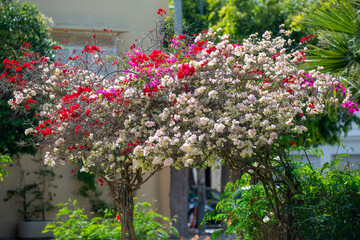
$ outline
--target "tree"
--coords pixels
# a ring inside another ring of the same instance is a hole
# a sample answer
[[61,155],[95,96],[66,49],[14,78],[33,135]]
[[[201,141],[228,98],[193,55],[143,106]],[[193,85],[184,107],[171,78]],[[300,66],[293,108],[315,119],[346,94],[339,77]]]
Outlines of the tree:
[[[1,42],[0,49],[0,58],[1,62],[6,58],[17,59],[21,58],[24,50],[28,52],[36,52],[40,54],[44,54],[50,51],[53,44],[49,37],[49,32],[46,26],[49,20],[38,11],[35,5],[27,3],[21,4],[12,0],[0,0],[0,38]],[[5,84],[1,83],[2,92],[6,95],[1,95],[0,104],[0,153],[11,155],[22,153],[27,153],[34,154],[36,150],[33,146],[21,146],[13,143],[23,140],[26,141],[30,138],[25,136],[24,132],[28,125],[29,114],[21,114],[12,112],[8,104],[9,96],[5,91],[7,87]],[[0,71],[5,70],[5,65],[0,65]]]
[[[14,96],[10,103],[13,108],[26,112],[38,105],[38,121],[25,132],[34,135],[42,146],[47,148],[45,162],[49,165],[72,163],[80,163],[83,171],[96,173],[99,177],[98,181],[109,186],[111,196],[118,208],[122,224],[122,239],[136,239],[133,225],[134,195],[137,189],[155,173],[165,167],[173,166],[178,169],[196,166],[212,165],[220,158],[235,168],[255,176],[269,189],[276,192],[273,175],[277,175],[289,188],[292,193],[296,191],[290,179],[291,175],[283,174],[277,167],[288,154],[281,146],[287,149],[287,140],[306,132],[304,124],[308,118],[315,117],[324,112],[327,105],[334,105],[338,100],[331,96],[335,92],[342,92],[344,88],[340,82],[328,75],[315,71],[307,73],[297,68],[306,53],[301,50],[286,53],[286,47],[292,42],[280,37],[273,38],[270,32],[265,32],[261,39],[254,35],[240,44],[230,42],[229,37],[211,29],[200,34],[188,45],[184,35],[175,36],[166,52],[158,44],[156,49],[150,51],[134,44],[129,51],[117,57],[103,57],[99,45],[86,45],[79,55],[70,57],[73,62],[66,64],[51,62],[45,57],[30,53],[24,61],[4,59],[7,70],[0,76],[14,87]],[[356,106],[350,104],[350,92],[345,90],[345,95],[337,95],[344,108],[355,110]],[[281,209],[274,207],[275,217],[284,222]],[[116,71],[111,70],[112,65],[118,66]],[[59,45],[53,49],[62,49]],[[288,32],[282,30],[286,37]],[[149,35],[158,33],[154,31]]]
[[198,33],[210,26],[214,28],[222,28],[224,32],[230,35],[239,41],[250,36],[248,35],[258,32],[260,35],[266,31],[271,31],[277,34],[279,25],[285,23],[287,26],[297,30],[291,35],[299,40],[303,37],[304,33],[303,29],[295,26],[293,20],[297,16],[302,9],[313,4],[313,0],[300,0],[302,1],[286,0],[277,1],[273,0],[263,0],[259,1],[251,0],[242,1],[226,0],[211,0],[203,1],[203,11],[200,10],[200,1],[193,1],[183,0],[184,29],[187,34]]
[[[39,12],[34,4],[26,3],[21,4],[18,2],[11,0],[0,0],[0,34],[2,43],[0,47],[1,57],[1,62],[7,57],[18,57],[18,50],[21,48],[25,48],[31,45],[31,50],[38,53],[43,54],[47,53],[51,48],[53,44],[49,36],[47,25],[50,20]],[[29,45],[24,45],[25,42]]]
[[192,33],[198,33],[208,28],[208,22],[206,18],[208,13],[208,2],[206,1],[202,1],[203,5],[200,4],[201,0],[192,1],[190,0],[183,0],[183,23],[184,33],[189,36],[192,36]]

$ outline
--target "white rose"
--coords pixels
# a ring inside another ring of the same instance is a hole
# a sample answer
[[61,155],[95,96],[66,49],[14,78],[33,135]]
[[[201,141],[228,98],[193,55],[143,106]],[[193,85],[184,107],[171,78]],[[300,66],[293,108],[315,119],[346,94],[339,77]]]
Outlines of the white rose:
[[172,165],[173,163],[173,162],[172,158],[169,158],[164,161],[164,166],[167,167]]
[[218,124],[220,123],[215,123],[214,128],[215,126],[215,131],[221,133],[222,133],[225,128],[225,127],[222,123]]
[[209,119],[205,117],[201,117],[199,120],[199,125],[202,126],[207,124],[209,120]]
[[218,92],[214,90],[213,90],[209,92],[208,96],[213,99],[217,99],[218,98],[217,94],[218,96]]
[[146,120],[145,125],[150,128],[156,125],[155,124],[153,121],[147,121]]

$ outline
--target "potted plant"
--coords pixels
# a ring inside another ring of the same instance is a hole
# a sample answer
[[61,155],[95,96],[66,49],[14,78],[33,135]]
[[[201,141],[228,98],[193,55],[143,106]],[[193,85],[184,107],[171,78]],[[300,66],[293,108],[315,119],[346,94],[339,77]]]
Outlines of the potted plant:
[[[43,234],[42,232],[48,222],[46,218],[46,213],[54,209],[55,208],[52,201],[55,194],[50,191],[50,188],[56,188],[56,185],[52,184],[52,182],[55,178],[55,174],[52,169],[49,168],[44,165],[41,159],[32,159],[36,166],[36,170],[32,171],[25,171],[21,164],[21,160],[19,158],[15,163],[19,170],[20,181],[19,185],[16,189],[7,191],[7,197],[3,201],[8,201],[12,199],[16,199],[19,206],[19,212],[23,220],[18,223],[18,237],[23,239],[44,238],[49,238],[54,237],[49,233]],[[29,181],[32,177],[36,181]]]

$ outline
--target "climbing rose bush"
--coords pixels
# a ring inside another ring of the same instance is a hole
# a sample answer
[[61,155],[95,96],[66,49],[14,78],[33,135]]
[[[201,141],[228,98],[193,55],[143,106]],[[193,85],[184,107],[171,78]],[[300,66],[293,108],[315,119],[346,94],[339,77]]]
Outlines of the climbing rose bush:
[[[219,156],[226,150],[241,159],[250,158],[277,143],[279,136],[289,134],[299,135],[308,130],[303,124],[310,118],[323,113],[327,104],[336,104],[338,100],[333,97],[334,91],[340,93],[343,108],[348,105],[351,94],[335,79],[318,71],[305,72],[298,69],[297,65],[305,60],[305,50],[286,53],[286,46],[292,42],[279,37],[272,39],[269,32],[265,33],[262,39],[258,39],[254,35],[241,45],[230,43],[227,36],[222,36],[211,31],[199,35],[194,42],[186,46],[182,35],[173,39],[171,47],[173,54],[162,55],[163,68],[157,68],[160,64],[156,62],[153,67],[151,57],[147,58],[140,50],[135,49],[127,55],[131,58],[132,70],[138,73],[135,77],[135,82],[142,82],[142,79],[149,79],[145,88],[132,85],[132,93],[144,95],[151,98],[158,96],[168,101],[163,109],[158,109],[155,121],[147,122],[157,130],[142,144],[135,147],[133,152],[136,159],[133,166],[144,169],[150,161],[155,165],[159,163],[166,165],[172,164],[178,167],[186,166],[205,161],[211,166],[216,158],[208,157],[212,154]],[[167,158],[174,155],[177,158]]]
[[[334,91],[341,100],[340,104],[352,113],[358,110],[357,104],[350,102],[351,93],[345,89],[339,81],[318,71],[305,72],[296,68],[305,58],[305,50],[287,52],[287,45],[292,42],[281,37],[273,38],[268,31],[259,39],[254,35],[241,44],[231,43],[227,35],[222,36],[210,29],[196,37],[189,45],[182,34],[174,38],[169,52],[157,50],[147,53],[133,45],[125,55],[125,60],[118,58],[110,60],[112,64],[122,64],[126,67],[122,71],[106,72],[97,70],[106,68],[106,60],[101,55],[99,46],[86,46],[81,52],[86,55],[69,58],[76,60],[66,64],[58,62],[49,62],[47,58],[27,54],[23,61],[5,60],[4,63],[13,76],[6,72],[2,74],[2,79],[13,83],[15,87],[14,98],[8,102],[14,108],[23,108],[28,110],[37,103],[40,110],[38,114],[40,121],[25,133],[38,136],[42,146],[48,150],[45,157],[45,163],[52,166],[57,163],[76,162],[80,160],[83,166],[82,170],[87,171],[94,166],[100,167],[106,174],[118,174],[125,165],[129,165],[135,171],[147,172],[173,165],[179,168],[183,166],[187,167],[203,160],[211,166],[213,158],[204,159],[211,152],[219,152],[225,149],[235,150],[240,158],[250,157],[257,154],[258,150],[275,144],[280,136],[286,134],[301,134],[307,130],[303,123],[312,117],[324,112],[327,104],[337,104],[339,100],[333,97]],[[91,57],[92,61],[84,62],[85,56]]]

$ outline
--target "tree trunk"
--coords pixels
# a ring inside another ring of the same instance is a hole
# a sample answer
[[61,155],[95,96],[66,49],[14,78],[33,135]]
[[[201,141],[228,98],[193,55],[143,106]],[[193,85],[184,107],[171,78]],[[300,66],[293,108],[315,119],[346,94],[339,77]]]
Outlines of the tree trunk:
[[189,169],[189,187],[191,187],[197,185],[197,183],[195,181],[195,175],[194,177],[193,169]]
[[223,193],[226,185],[229,181],[230,183],[230,175],[231,175],[230,171],[230,167],[227,163],[226,165],[221,165],[221,193]]
[[188,231],[187,220],[188,222],[188,195],[189,189],[188,182],[189,168],[182,171],[177,170],[172,167],[171,170],[171,177],[170,200],[170,204],[171,216],[178,216],[178,221],[173,225],[179,232],[180,236],[184,237],[188,237],[189,232]]
[[206,195],[205,184],[205,170],[206,169],[202,168],[198,170],[198,215],[193,217],[197,217],[197,221],[198,225],[199,233],[201,235],[205,233],[205,225],[201,225],[202,222],[205,214]]
[[[130,165],[125,164],[121,172],[121,178],[117,179],[110,179],[102,175],[100,179],[104,180],[109,187],[111,197],[115,203],[117,207],[121,224],[121,240],[136,240],[136,237],[134,225],[134,212],[135,208],[134,201],[134,195],[141,185],[147,181],[151,176],[157,172],[160,168],[155,169],[147,178],[143,179],[143,173],[140,169],[135,172],[130,168]],[[116,177],[116,174],[112,175]]]
[[238,179],[240,179],[243,174],[243,172],[242,172],[237,169],[231,169],[231,182],[235,183]]
[[122,186],[124,187],[120,190],[123,190],[118,194],[123,197],[121,197],[122,201],[117,204],[119,209],[119,205],[120,206],[119,213],[121,221],[121,240],[136,240],[136,238],[134,226],[133,222],[134,218],[134,202],[133,195],[128,194],[131,192],[131,187]]

